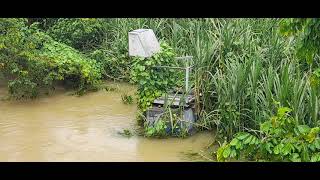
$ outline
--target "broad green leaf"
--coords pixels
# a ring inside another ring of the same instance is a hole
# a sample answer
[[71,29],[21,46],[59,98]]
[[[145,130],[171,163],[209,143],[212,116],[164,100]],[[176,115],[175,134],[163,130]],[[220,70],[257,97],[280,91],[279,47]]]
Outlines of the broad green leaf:
[[316,139],[314,142],[315,147],[319,150],[320,148],[320,139]]
[[240,141],[236,138],[234,138],[230,143],[231,146],[236,146],[239,142]]
[[289,143],[287,143],[282,149],[282,154],[285,155],[290,154],[292,149],[292,145]]
[[260,143],[258,138],[254,136],[253,135],[252,141],[251,139],[250,145],[256,144],[256,145]]
[[311,128],[309,126],[305,125],[298,125],[297,127],[300,133],[304,134],[309,133],[309,132]]
[[239,141],[236,145],[236,149],[238,149],[238,150],[243,148],[243,145],[241,141]]
[[293,153],[291,156],[290,160],[293,162],[301,162],[301,159],[298,153]]
[[224,148],[223,155],[223,157],[226,158],[228,158],[231,152],[231,150],[228,146],[225,150]]
[[251,135],[248,133],[243,133],[239,134],[236,138],[240,140],[243,140],[249,137]]
[[260,125],[260,130],[266,133],[267,133],[272,126],[270,121],[267,121],[263,123]]
[[267,151],[271,154],[272,154],[272,149],[271,151],[272,144],[270,143],[266,143],[265,147]]
[[250,135],[246,140],[245,138],[244,144],[248,144],[252,141],[254,136]]
[[281,153],[282,151],[282,149],[284,145],[282,144],[278,144],[278,145],[274,147],[274,154],[276,154],[276,155]]
[[281,117],[282,117],[293,110],[289,109],[291,108],[285,107],[280,107],[278,110],[278,116]]
[[315,153],[317,154],[312,155],[311,160],[311,162],[320,162],[320,153]]
[[232,158],[236,157],[237,153],[236,154],[236,150],[232,149],[230,155],[231,159]]

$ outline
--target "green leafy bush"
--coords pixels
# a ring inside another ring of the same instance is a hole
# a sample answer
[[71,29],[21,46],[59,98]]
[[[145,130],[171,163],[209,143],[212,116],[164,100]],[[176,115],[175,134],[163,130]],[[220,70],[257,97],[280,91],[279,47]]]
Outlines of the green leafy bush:
[[100,19],[92,18],[61,18],[51,26],[48,28],[47,33],[56,40],[64,43],[79,50],[89,50],[99,46],[103,42],[105,35],[104,27],[103,23]]
[[28,18],[27,21],[28,19],[28,24],[32,24],[37,23],[39,28],[45,31],[52,26],[57,22],[59,18]]
[[168,136],[167,131],[166,133],[167,125],[166,121],[160,120],[159,120],[152,126],[145,126],[145,136],[148,137],[154,137],[163,138]]
[[0,37],[0,62],[2,66],[1,70],[9,80],[9,92],[16,98],[21,98],[25,97],[30,98],[36,97],[41,89],[53,89],[53,82],[61,81],[65,82],[65,85],[71,82],[71,86],[81,92],[95,87],[101,78],[101,66],[94,60],[87,58],[78,51],[64,44],[59,43],[55,41],[49,36],[44,33],[39,31],[36,26],[26,26],[26,19],[1,19],[1,34],[4,35]]
[[39,53],[40,59],[45,58],[52,72],[51,76],[55,76],[54,79],[63,80],[67,82],[71,82],[73,83],[72,87],[81,90],[98,85],[100,81],[101,77],[101,69],[100,65],[95,60],[87,58],[76,50],[70,47],[60,43],[54,41],[50,41],[47,43],[45,43],[43,49]]
[[217,152],[217,161],[224,161],[230,159],[238,159],[244,157],[252,160],[265,161],[281,161],[306,162],[310,161],[315,162],[320,162],[320,140],[319,136],[320,128],[318,127],[311,128],[306,125],[301,125],[289,114],[292,110],[286,107],[280,107],[278,110],[277,115],[272,117],[267,121],[261,124],[260,131],[260,136],[257,136],[250,133],[244,132],[237,133],[234,138],[228,143],[226,143],[219,148]]
[[[0,62],[2,65],[1,71],[2,71],[6,78],[9,78],[9,92],[17,97],[33,97],[37,96],[38,88],[38,80],[42,78],[41,75],[47,72],[41,72],[37,78],[37,72],[41,71],[42,63],[35,61],[33,64],[30,59],[30,58],[35,50],[42,47],[42,39],[40,39],[35,26],[28,27],[26,26],[27,20],[25,19],[8,19],[4,18],[0,20]],[[32,68],[32,71],[29,71],[29,68]],[[32,76],[34,80],[30,80]]]
[[[320,51],[319,45],[320,47],[320,32],[319,28],[320,24],[320,19],[316,18],[288,18],[290,19],[285,19],[281,21],[280,31],[283,35],[288,36],[294,36],[296,41],[296,48],[298,57],[305,60],[310,64],[314,63],[314,59],[315,59],[317,54],[318,56]],[[319,60],[318,57],[317,60]]]
[[89,55],[90,58],[94,59],[101,64],[101,66],[103,69],[103,76],[106,78],[114,80],[123,81],[121,80],[128,81],[129,81],[129,77],[130,71],[131,62],[128,55],[123,54],[119,54],[109,51],[111,50],[101,49],[100,48],[91,52]]
[[175,63],[175,59],[174,61],[175,54],[172,48],[167,45],[166,43],[162,42],[161,45],[161,49],[159,53],[155,54],[149,58],[135,58],[132,66],[131,73],[131,81],[138,84],[138,106],[143,112],[147,110],[151,105],[154,100],[155,99],[161,96],[165,93],[171,88],[175,87],[177,80],[177,73],[174,69],[164,68],[158,66],[173,66]]

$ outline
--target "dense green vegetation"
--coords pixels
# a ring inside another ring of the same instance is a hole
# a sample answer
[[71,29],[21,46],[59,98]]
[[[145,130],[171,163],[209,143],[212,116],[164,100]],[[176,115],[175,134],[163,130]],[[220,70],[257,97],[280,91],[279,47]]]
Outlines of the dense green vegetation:
[[243,156],[248,159],[262,161],[286,161],[299,162],[303,161],[320,162],[320,139],[318,136],[320,131],[319,127],[310,128],[308,125],[299,125],[298,121],[289,115],[292,110],[289,108],[280,107],[276,115],[272,117],[267,121],[261,124],[260,131],[255,132],[257,135],[246,132],[239,132],[231,142],[220,147],[217,153],[217,158],[219,162],[229,158],[243,158]]
[[100,66],[94,59],[90,59],[80,52],[71,47],[53,40],[50,36],[42,32],[34,26],[28,27],[26,24],[24,19],[1,19],[1,56],[0,61],[2,65],[2,71],[7,78],[10,79],[8,85],[10,94],[16,98],[22,98],[24,97],[33,98],[38,95],[41,88],[48,90],[54,88],[54,82],[59,81],[63,81],[65,85],[69,86],[76,89],[80,92],[95,87],[101,78]]
[[[15,98],[36,97],[41,90],[52,90],[57,82],[62,82],[65,87],[71,87],[81,93],[98,88],[102,79],[132,82],[138,85],[138,106],[142,112],[148,108],[152,100],[180,83],[181,76],[173,71],[156,70],[153,66],[166,66],[175,65],[174,56],[192,55],[195,66],[191,84],[196,96],[196,107],[199,118],[198,126],[200,130],[209,129],[216,129],[221,139],[226,141],[217,153],[219,161],[237,157],[243,152],[245,157],[256,160],[277,161],[319,161],[317,152],[318,148],[319,102],[319,19],[141,19],[94,19],[79,18],[75,19],[0,19],[0,69],[7,79],[10,94]],[[161,52],[148,59],[130,58],[128,54],[128,32],[139,28],[152,28],[162,43]],[[146,129],[147,134],[157,134],[162,137],[167,124],[159,123],[155,129]],[[123,96],[124,102],[131,102],[130,98]],[[281,124],[266,127],[271,122]],[[282,132],[289,132],[290,136],[283,136]],[[290,109],[290,117],[287,111],[283,115],[282,111]],[[306,139],[311,133],[314,140]],[[253,155],[248,157],[245,153]],[[259,134],[249,134],[254,132]]]
[[138,84],[138,106],[142,111],[146,111],[152,104],[155,99],[163,95],[168,90],[175,87],[181,78],[177,77],[178,73],[174,69],[170,69],[161,67],[162,66],[171,66],[175,64],[174,61],[175,54],[172,49],[165,43],[160,43],[160,52],[149,58],[134,58],[132,66],[131,74],[131,81]]
[[105,26],[103,26],[103,21],[99,19],[95,19],[85,18],[80,19],[76,18],[72,19],[59,18],[53,25],[49,27],[46,31],[52,38],[59,42],[65,43],[66,44],[79,50],[88,50],[96,48],[100,46],[104,39],[106,34],[105,31]]

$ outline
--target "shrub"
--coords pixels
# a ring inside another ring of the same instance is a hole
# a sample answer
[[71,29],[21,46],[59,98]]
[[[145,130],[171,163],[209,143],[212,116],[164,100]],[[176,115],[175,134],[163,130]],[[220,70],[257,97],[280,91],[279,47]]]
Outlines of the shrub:
[[99,46],[103,42],[105,35],[103,22],[99,19],[93,18],[72,18],[66,19],[61,17],[55,24],[48,28],[47,33],[56,40],[60,42],[64,43],[79,50],[90,50],[94,48]]
[[175,54],[172,48],[165,43],[163,41],[160,46],[161,46],[160,52],[155,54],[149,58],[135,58],[132,66],[131,73],[131,81],[138,84],[138,107],[144,112],[151,106],[154,99],[159,97],[166,93],[169,89],[174,87],[177,83],[178,78],[177,77],[178,73],[173,69],[165,68],[158,66],[173,66],[175,63],[175,59],[174,61]]
[[320,50],[319,45],[320,45],[319,40],[320,30],[319,32],[320,19],[316,18],[288,18],[290,19],[285,19],[281,21],[280,31],[283,35],[288,36],[293,36],[295,37],[296,47],[298,57],[310,64],[314,63],[319,64],[319,62],[314,62],[315,59],[318,60],[320,59],[315,55],[319,55]]
[[130,58],[129,60],[129,56],[122,54],[118,54],[105,49],[96,49],[89,54],[89,57],[96,60],[97,62],[101,64],[103,71],[102,73],[104,77],[109,79],[121,81],[123,80],[125,81],[129,81],[130,67],[132,63]]
[[68,46],[51,40],[47,43],[45,43],[43,49],[39,53],[39,59],[46,59],[46,64],[47,62],[52,72],[49,76],[56,76],[52,79],[68,81],[73,83],[72,87],[77,89],[82,90],[93,87],[99,84],[101,77],[101,69],[100,65],[95,60],[87,58],[78,51]]
[[145,126],[145,136],[148,137],[152,137],[163,138],[168,136],[167,131],[166,133],[167,127],[167,125],[165,121],[161,120],[160,120],[156,122],[155,123],[153,126]]
[[36,23],[38,23],[40,29],[44,30],[45,31],[52,26],[57,22],[59,18],[28,18],[28,24],[31,24],[29,25]]
[[0,39],[0,62],[2,65],[1,71],[10,79],[8,86],[9,86],[9,91],[15,98],[32,97],[30,98],[36,97],[41,88],[49,89],[53,88],[53,83],[57,81],[73,82],[73,87],[81,91],[95,87],[101,78],[100,65],[94,60],[87,58],[78,51],[66,45],[54,41],[51,37],[40,31],[36,27],[32,25],[28,27],[25,19],[1,19],[1,34],[3,34]]
[[292,110],[286,107],[280,107],[276,115],[272,117],[267,121],[261,124],[260,129],[260,137],[246,132],[241,132],[235,135],[235,137],[228,143],[226,143],[217,150],[217,157],[218,161],[223,161],[234,158],[238,159],[244,157],[252,160],[267,161],[290,161],[297,162],[304,161],[320,162],[320,140],[319,136],[320,128],[318,127],[311,128],[306,125],[301,125],[293,118],[289,114]]

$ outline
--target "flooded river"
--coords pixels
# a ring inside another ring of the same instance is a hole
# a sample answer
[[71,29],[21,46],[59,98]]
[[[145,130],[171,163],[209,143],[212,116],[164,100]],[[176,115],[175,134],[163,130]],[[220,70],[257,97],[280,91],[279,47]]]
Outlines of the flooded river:
[[[115,87],[116,91],[101,91],[90,93],[80,97],[70,95],[63,89],[57,89],[52,95],[41,97],[35,100],[30,101],[0,101],[0,161],[189,161],[193,160],[185,153],[193,153],[205,151],[205,147],[213,141],[213,136],[208,132],[198,133],[191,137],[184,139],[175,138],[163,139],[150,139],[135,135],[129,138],[123,136],[117,133],[126,129],[132,130],[136,129],[135,119],[136,113],[136,104],[128,105],[122,103],[121,96],[122,93],[134,94],[135,88],[127,84],[116,84],[112,83],[110,86]],[[0,87],[0,98],[6,96],[7,90],[3,84]]]

